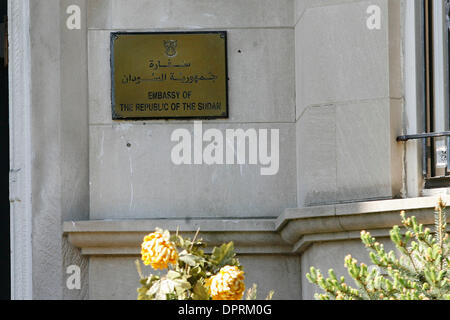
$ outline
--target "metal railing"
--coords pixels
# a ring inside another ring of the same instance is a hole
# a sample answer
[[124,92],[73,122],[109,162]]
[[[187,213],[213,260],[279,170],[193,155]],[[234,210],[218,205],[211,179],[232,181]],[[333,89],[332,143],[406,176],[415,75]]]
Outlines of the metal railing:
[[[438,132],[415,134],[398,136],[396,140],[399,142],[406,142],[412,140],[422,140],[423,153],[422,162],[423,174],[425,178],[432,179],[440,178],[441,179],[450,177],[450,158],[447,153],[450,149],[450,131],[444,131],[442,132]],[[446,137],[446,142],[437,149],[435,139],[445,137]],[[444,173],[439,175],[436,173],[440,168]],[[430,139],[428,144],[427,139]]]
[[450,131],[443,131],[445,132],[431,133],[427,133],[408,135],[398,136],[397,139],[398,142],[405,142],[409,140],[414,140],[430,138],[445,137],[450,136]]

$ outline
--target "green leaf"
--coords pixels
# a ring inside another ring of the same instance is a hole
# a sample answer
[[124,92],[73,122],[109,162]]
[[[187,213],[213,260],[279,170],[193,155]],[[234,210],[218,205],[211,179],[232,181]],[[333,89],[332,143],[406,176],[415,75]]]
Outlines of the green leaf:
[[257,285],[253,283],[252,288],[249,288],[246,293],[245,300],[257,300]]
[[171,270],[169,270],[167,274],[167,278],[173,280],[181,277],[181,274],[178,272]]
[[190,283],[184,278],[178,278],[173,280],[168,278],[164,278],[154,283],[152,287],[148,290],[146,294],[150,296],[154,296],[154,299],[159,300],[173,300],[174,298],[181,297],[185,294],[185,292],[191,288]]
[[172,280],[172,281],[174,288],[178,288],[180,289],[187,290],[191,288],[191,284],[185,279],[183,278],[178,279]]
[[146,293],[146,295],[151,296],[155,296],[160,290],[161,285],[161,281],[159,280],[155,282]]
[[265,300],[272,300],[274,295],[275,291],[271,290],[266,297]]
[[216,247],[213,249],[211,257],[213,261],[217,266],[219,268],[220,268],[226,265],[230,265],[233,264],[233,259],[235,255],[233,242],[229,242],[229,243],[221,245],[220,247]]
[[193,290],[193,297],[191,297],[195,300],[210,300],[210,296],[206,287],[199,281],[198,281],[194,287]]
[[183,262],[192,267],[198,266],[196,265],[200,263],[201,263],[203,259],[202,258],[192,254],[190,254],[185,251],[183,251],[179,256],[179,260]]

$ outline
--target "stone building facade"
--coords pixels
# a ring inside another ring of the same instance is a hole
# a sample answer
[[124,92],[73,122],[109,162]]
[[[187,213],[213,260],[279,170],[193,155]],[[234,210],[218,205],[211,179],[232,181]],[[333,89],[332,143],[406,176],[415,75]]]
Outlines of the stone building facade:
[[[9,0],[8,17],[9,23],[10,125],[11,289],[13,299],[135,299],[138,277],[134,264],[142,237],[157,227],[192,235],[199,227],[203,238],[213,244],[233,240],[247,275],[247,286],[257,282],[261,295],[273,288],[276,299],[313,299],[314,289],[304,277],[311,265],[326,270],[333,267],[338,274],[347,275],[342,260],[349,253],[367,262],[367,256],[359,240],[359,230],[366,229],[386,243],[389,229],[399,222],[399,210],[406,209],[426,223],[432,223],[437,194],[446,194],[445,175],[434,169],[438,156],[433,147],[424,153],[425,138],[398,142],[397,136],[446,131],[448,124],[448,35],[445,0],[416,1],[409,0],[57,0]],[[195,120],[111,120],[111,91],[110,37],[112,32],[150,32],[227,31],[229,118],[202,121],[203,129],[277,129],[279,133],[279,171],[273,175],[262,175],[256,165],[175,165],[171,160],[171,133],[180,127],[193,133]],[[78,290],[66,286],[72,265],[80,267],[81,286]],[[426,126],[429,96],[434,102],[434,126]],[[430,69],[427,45],[436,49]],[[434,77],[433,86],[426,81],[428,73]],[[434,34],[432,44],[425,36]]]

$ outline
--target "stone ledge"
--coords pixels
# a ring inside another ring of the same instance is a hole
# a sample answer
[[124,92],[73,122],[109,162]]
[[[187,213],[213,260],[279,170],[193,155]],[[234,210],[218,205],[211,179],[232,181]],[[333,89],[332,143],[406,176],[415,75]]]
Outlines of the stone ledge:
[[187,219],[183,220],[167,219],[155,219],[153,220],[109,220],[73,221],[65,222],[63,226],[64,234],[68,235],[69,241],[75,246],[81,248],[84,255],[139,255],[139,246],[144,236],[158,227],[174,232],[178,229],[180,234],[192,238],[197,229],[200,228],[200,237],[211,246],[219,245],[225,242],[234,241],[236,252],[242,254],[292,254],[292,246],[282,240],[280,235],[275,231],[275,219],[229,219],[225,220],[213,219]]
[[[364,202],[293,209],[286,209],[278,219],[162,219],[140,220],[107,220],[73,221],[64,222],[63,231],[73,245],[81,249],[83,255],[139,255],[139,245],[146,234],[153,231],[157,227],[167,229],[172,232],[178,231],[184,236],[193,237],[196,230],[200,227],[200,236],[211,246],[219,245],[224,242],[233,241],[238,254],[300,254],[313,242],[336,241],[358,239],[361,230],[367,230],[377,237],[384,237],[389,235],[389,231],[392,226],[401,223],[399,212],[404,209],[411,215],[415,215],[420,223],[431,226],[434,222],[433,209],[437,202],[438,196],[417,198]],[[450,204],[450,196],[443,195],[443,200]],[[450,214],[448,219],[450,223]]]
[[[287,209],[276,221],[276,229],[281,235],[283,239],[289,243],[294,244],[298,242],[301,238],[307,235],[312,235],[334,233],[345,233],[355,231],[367,230],[388,229],[395,225],[401,224],[400,211],[405,209],[408,214],[416,216],[418,222],[426,225],[434,223],[434,216],[432,212],[437,202],[437,197],[429,197],[362,202],[295,209]],[[444,201],[450,204],[450,197],[443,195],[442,197]]]
[[[293,252],[300,254],[304,252],[308,247],[314,243],[321,242],[341,241],[348,240],[353,240],[360,239],[360,231],[351,231],[349,232],[328,233],[318,234],[310,234],[302,236],[293,246]],[[371,235],[377,238],[388,237],[390,229],[378,229],[376,230],[371,230]]]

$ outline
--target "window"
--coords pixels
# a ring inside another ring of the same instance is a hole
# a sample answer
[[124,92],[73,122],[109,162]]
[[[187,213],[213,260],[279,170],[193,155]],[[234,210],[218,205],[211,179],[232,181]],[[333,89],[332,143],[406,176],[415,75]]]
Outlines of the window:
[[426,187],[430,187],[449,186],[450,179],[450,159],[447,155],[450,145],[450,134],[449,130],[450,118],[449,91],[449,73],[450,69],[449,56],[449,29],[450,25],[449,20],[449,16],[450,0],[424,0],[424,38],[425,50],[424,54],[425,60],[424,62],[425,70],[424,78],[425,82],[425,121],[424,126],[428,135],[424,142],[424,174],[426,181]]

